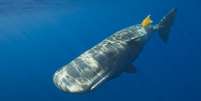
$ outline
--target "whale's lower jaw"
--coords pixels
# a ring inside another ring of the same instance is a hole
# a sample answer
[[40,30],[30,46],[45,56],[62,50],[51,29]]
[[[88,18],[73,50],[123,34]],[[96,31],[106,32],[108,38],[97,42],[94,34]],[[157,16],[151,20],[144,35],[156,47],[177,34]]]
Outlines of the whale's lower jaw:
[[66,76],[67,74],[62,71],[58,71],[54,74],[53,81],[54,83],[57,87],[58,88],[63,91],[65,92],[76,93],[84,92],[86,89],[83,89],[81,86],[76,83],[74,83],[74,84],[70,86],[69,84],[73,82],[72,81],[71,78],[67,78]]
[[82,93],[94,90],[97,86],[101,84],[106,80],[108,79],[106,78],[109,78],[111,73],[104,70],[105,69],[98,71],[96,76],[91,77],[91,79],[87,79],[85,76],[81,76],[76,78],[70,76],[70,75],[67,73],[71,70],[69,69],[64,68],[60,70],[55,73],[53,79],[54,84],[61,90],[65,92],[74,93]]

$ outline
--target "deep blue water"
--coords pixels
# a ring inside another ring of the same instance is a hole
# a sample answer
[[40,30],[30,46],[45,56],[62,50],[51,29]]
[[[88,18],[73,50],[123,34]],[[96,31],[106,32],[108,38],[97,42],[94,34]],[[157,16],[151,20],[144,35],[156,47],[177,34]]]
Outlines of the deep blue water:
[[[201,101],[201,32],[200,28],[201,24],[200,1],[198,0],[142,0],[60,0],[56,1],[52,0],[0,0],[0,101],[87,101]],[[64,93],[56,88],[52,81],[52,77],[55,71],[62,66],[70,61],[89,48],[93,46],[114,32],[128,26],[140,23],[143,18],[149,14],[151,14],[155,24],[174,6],[178,9],[177,15],[168,43],[163,43],[158,36],[157,33],[153,35],[152,39],[148,42],[137,60],[133,63],[137,68],[136,74],[123,74],[119,77],[106,83],[94,91],[90,93],[80,95]]]

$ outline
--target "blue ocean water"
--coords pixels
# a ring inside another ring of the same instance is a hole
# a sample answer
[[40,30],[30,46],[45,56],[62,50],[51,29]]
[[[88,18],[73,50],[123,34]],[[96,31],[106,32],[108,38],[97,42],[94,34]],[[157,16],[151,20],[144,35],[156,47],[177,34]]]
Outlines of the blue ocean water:
[[[201,8],[199,0],[148,0],[62,0],[0,0],[0,92],[0,101],[87,101],[201,101],[201,32],[200,28],[201,20],[201,14],[199,13]],[[124,73],[119,77],[104,84],[91,93],[83,94],[71,94],[62,92],[56,88],[52,81],[53,73],[59,68],[72,60],[86,50],[90,48],[114,32],[128,26],[140,23],[143,18],[149,14],[151,14],[155,24],[174,6],[178,9],[177,15],[168,43],[163,43],[155,32],[152,38],[146,45],[139,57],[134,63],[137,69],[136,74],[128,74]]]

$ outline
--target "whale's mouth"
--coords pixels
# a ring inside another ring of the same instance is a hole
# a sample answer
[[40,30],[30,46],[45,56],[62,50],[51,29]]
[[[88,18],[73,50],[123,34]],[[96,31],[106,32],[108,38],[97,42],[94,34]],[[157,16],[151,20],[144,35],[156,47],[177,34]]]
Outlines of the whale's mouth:
[[61,90],[65,92],[76,93],[80,93],[90,91],[94,89],[108,78],[110,74],[110,72],[106,72],[105,70],[100,70],[100,71],[95,74],[97,75],[91,76],[89,77],[91,78],[86,78],[89,76],[81,75],[83,76],[74,77],[68,73],[68,72],[73,69],[63,69],[59,70],[54,74],[53,81],[56,86]]
[[87,90],[86,87],[84,87],[78,83],[75,79],[67,75],[69,74],[66,73],[61,71],[57,71],[54,75],[53,80],[54,83],[57,87],[58,88],[63,91],[66,92],[74,93],[78,93],[83,92]]

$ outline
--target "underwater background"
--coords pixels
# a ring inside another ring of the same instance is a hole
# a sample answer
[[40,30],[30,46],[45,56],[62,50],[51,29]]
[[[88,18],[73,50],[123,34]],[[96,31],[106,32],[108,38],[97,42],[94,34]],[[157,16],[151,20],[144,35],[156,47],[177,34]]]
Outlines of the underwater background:
[[[200,7],[201,0],[113,0],[28,0],[0,0],[0,101],[88,101],[201,101],[201,18]],[[79,55],[116,31],[131,25],[139,24],[148,14],[151,14],[155,24],[173,7],[177,8],[177,16],[171,32],[168,43],[163,43],[156,32],[151,39],[145,46],[139,57],[133,63],[137,69],[136,74],[128,74],[124,73],[119,77],[107,82],[90,93],[82,94],[73,94],[65,93],[56,88],[52,80],[54,72],[62,66],[66,64]]]

